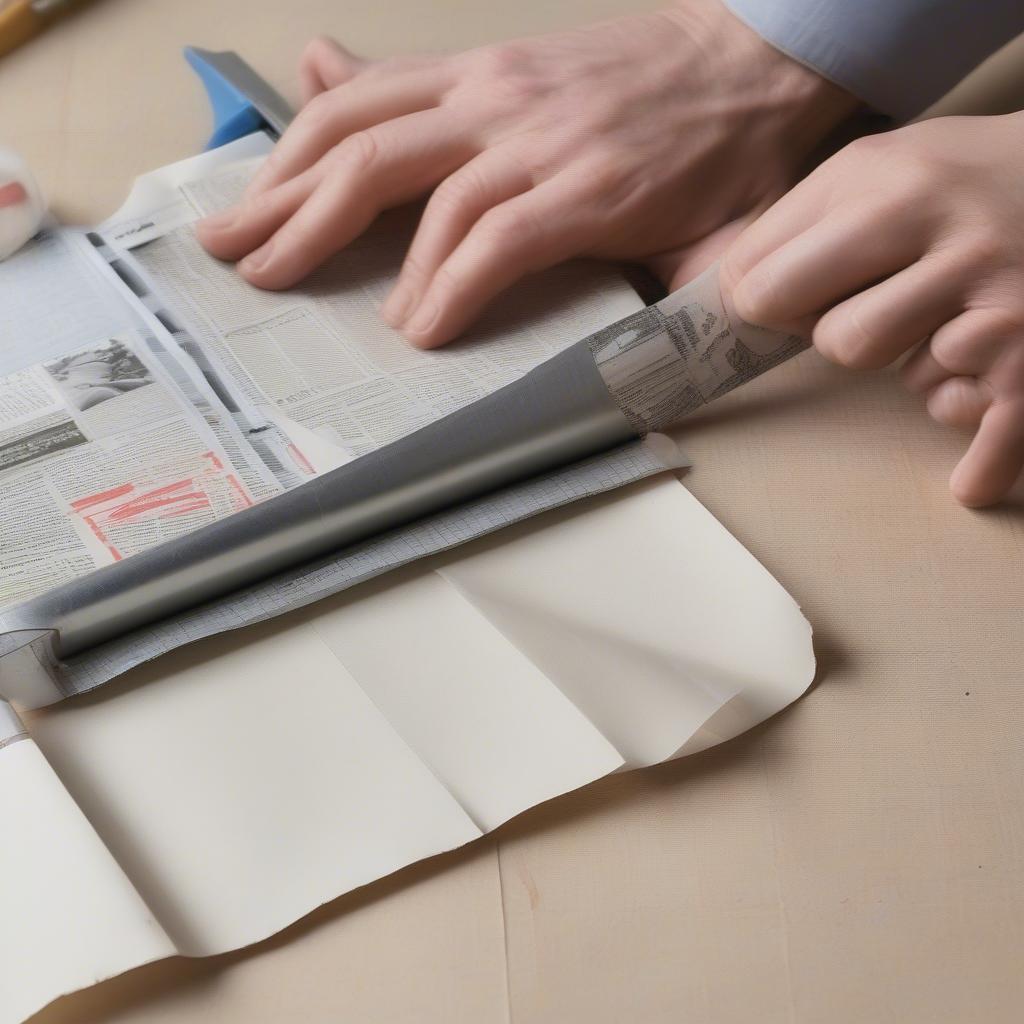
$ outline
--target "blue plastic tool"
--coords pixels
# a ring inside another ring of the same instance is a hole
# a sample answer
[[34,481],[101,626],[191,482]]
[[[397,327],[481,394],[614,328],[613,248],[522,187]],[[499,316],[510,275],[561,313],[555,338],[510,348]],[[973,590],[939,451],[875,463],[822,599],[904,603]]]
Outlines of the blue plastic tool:
[[287,102],[241,58],[231,51],[214,52],[194,47],[186,47],[184,53],[188,62],[200,77],[206,89],[214,115],[214,130],[206,149],[213,149],[256,131],[263,130],[276,137],[283,133],[292,119],[293,114]]

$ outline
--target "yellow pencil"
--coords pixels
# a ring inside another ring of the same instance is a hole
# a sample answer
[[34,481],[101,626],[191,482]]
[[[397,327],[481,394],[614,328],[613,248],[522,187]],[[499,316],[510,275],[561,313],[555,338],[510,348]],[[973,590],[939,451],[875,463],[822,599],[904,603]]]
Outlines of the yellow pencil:
[[67,12],[77,0],[0,0],[0,56],[7,54],[40,33],[51,23]]

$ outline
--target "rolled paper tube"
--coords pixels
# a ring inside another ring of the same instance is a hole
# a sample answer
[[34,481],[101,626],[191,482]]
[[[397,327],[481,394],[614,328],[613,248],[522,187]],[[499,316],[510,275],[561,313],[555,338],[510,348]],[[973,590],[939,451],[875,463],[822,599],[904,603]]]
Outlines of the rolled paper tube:
[[0,655],[44,634],[51,638],[55,657],[65,658],[140,627],[431,514],[616,447],[665,426],[803,349],[802,340],[750,327],[727,312],[719,291],[715,267],[685,288],[578,343],[532,370],[518,381],[391,444],[261,504],[80,578],[0,613]]
[[587,342],[609,391],[638,434],[664,429],[699,408],[806,349],[807,341],[788,332],[776,332],[744,322],[721,291],[717,262],[687,285],[654,304],[593,335]]
[[46,212],[46,207],[39,187],[25,162],[11,150],[0,147],[0,260],[6,259],[18,250],[39,231]]

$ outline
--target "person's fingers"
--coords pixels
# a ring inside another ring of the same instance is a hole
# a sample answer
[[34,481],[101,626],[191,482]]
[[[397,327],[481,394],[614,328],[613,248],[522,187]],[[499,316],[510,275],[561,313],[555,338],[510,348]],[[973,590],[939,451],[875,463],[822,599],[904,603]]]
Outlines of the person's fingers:
[[334,88],[352,79],[367,65],[367,61],[356,56],[332,39],[325,37],[316,37],[308,43],[300,59],[299,66],[300,86],[303,106],[319,94]]
[[832,192],[830,178],[826,171],[827,163],[817,169],[774,203],[741,232],[722,257],[723,273],[733,285],[737,283],[765,258],[820,221],[827,211]]
[[962,308],[963,300],[956,268],[938,260],[925,258],[833,307],[819,318],[813,330],[813,345],[829,360],[852,369],[878,369],[891,363],[949,321]]
[[1000,355],[1021,329],[996,310],[977,308],[965,312],[936,332],[930,340],[930,348],[933,356],[938,363],[955,375],[979,375],[991,369]]
[[749,322],[766,326],[786,326],[825,310],[856,292],[907,267],[924,254],[927,242],[923,235],[905,226],[899,232],[888,231],[876,204],[863,202],[842,207],[769,254],[746,273],[731,292],[739,316]]
[[228,261],[237,261],[264,244],[288,219],[292,217],[309,197],[322,179],[327,163],[326,159],[301,175],[236,206],[208,217],[196,224],[196,233],[202,245],[216,258]]
[[990,369],[1014,329],[997,315],[986,309],[968,309],[934,332],[929,340],[903,366],[901,374],[904,385],[912,392],[924,393],[950,377],[979,375]]
[[900,369],[900,376],[905,388],[914,394],[925,394],[955,375],[937,362],[931,352],[930,341],[925,340],[912,354]]
[[939,423],[960,429],[977,429],[992,403],[993,397],[991,386],[986,382],[974,377],[957,376],[948,378],[937,385],[928,393],[926,404],[929,415]]
[[387,76],[360,76],[334,90],[317,95],[306,105],[280,140],[247,189],[246,196],[250,198],[301,173],[313,165],[331,149],[350,136],[398,118],[435,107],[447,87],[448,79],[439,63],[426,68],[400,69]]
[[420,304],[402,327],[405,334],[418,347],[433,348],[452,340],[472,322],[491,299],[527,274],[538,271],[586,251],[593,242],[593,228],[578,212],[593,204],[587,192],[588,183],[576,183],[556,174],[533,189],[489,210],[484,214],[434,276]]
[[1013,486],[1024,466],[1024,398],[1011,401],[994,402],[984,415],[977,433],[967,453],[953,472],[950,481],[950,489],[957,500],[970,507],[980,507],[992,504],[1002,498]]
[[756,211],[726,223],[702,238],[683,247],[655,255],[646,260],[645,264],[665,285],[670,292],[679,289],[698,276],[720,257],[758,215]]
[[418,304],[435,273],[477,222],[487,211],[531,188],[534,183],[529,171],[510,154],[499,147],[486,150],[441,182],[428,202],[394,288],[380,312],[391,326],[400,327]]
[[436,110],[393,120],[346,139],[329,155],[319,184],[292,217],[283,224],[266,243],[239,263],[239,270],[248,281],[262,288],[276,289],[290,287],[363,232],[381,211],[418,197],[476,154],[474,145],[459,135],[461,129]]

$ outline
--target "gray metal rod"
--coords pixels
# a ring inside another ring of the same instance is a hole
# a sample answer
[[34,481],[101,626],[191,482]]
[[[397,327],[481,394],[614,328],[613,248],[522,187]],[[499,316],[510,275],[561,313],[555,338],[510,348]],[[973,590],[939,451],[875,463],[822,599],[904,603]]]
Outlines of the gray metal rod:
[[400,440],[263,503],[63,585],[0,614],[0,634],[53,629],[55,654],[63,659],[122,634],[255,583],[274,574],[487,493],[612,448],[638,437],[636,431],[609,393],[585,341],[547,361],[516,382]]

